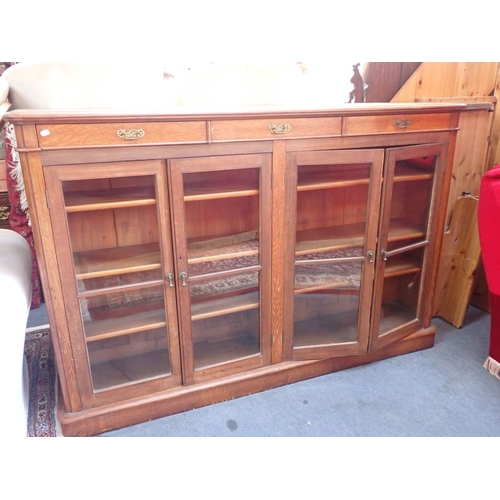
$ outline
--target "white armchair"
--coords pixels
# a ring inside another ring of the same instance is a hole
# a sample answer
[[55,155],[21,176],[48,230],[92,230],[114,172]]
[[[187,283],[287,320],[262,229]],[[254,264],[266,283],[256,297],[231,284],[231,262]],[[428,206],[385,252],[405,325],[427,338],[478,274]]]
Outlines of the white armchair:
[[0,278],[2,297],[0,301],[0,318],[2,326],[3,348],[3,356],[0,365],[0,380],[4,411],[0,412],[0,425],[2,430],[10,436],[22,437],[27,435],[27,423],[29,396],[29,381],[26,360],[24,356],[25,336],[26,327],[31,301],[31,278],[32,256],[28,243],[20,234],[8,229],[0,229]]

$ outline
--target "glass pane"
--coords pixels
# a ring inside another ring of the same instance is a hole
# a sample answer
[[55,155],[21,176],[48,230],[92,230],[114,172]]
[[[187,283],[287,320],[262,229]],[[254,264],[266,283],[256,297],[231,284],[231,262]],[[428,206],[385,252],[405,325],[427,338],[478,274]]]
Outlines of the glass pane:
[[80,306],[89,357],[91,374],[95,390],[103,389],[165,375],[171,373],[163,287],[147,287],[131,290],[124,290],[80,298]]
[[88,181],[70,181],[62,182],[76,276],[79,291],[86,291],[158,280],[162,280],[161,260],[159,244],[158,223],[153,176],[140,176],[116,179],[103,179]]
[[426,246],[398,254],[388,258],[385,268],[382,303],[380,314],[379,335],[401,326],[417,318],[422,266]]
[[362,266],[362,262],[348,262],[350,263],[301,265],[296,266],[295,282],[294,325],[294,347],[316,346],[357,341],[359,303],[360,293],[360,285]]
[[259,272],[238,274],[225,278],[215,278],[198,283],[190,283],[190,290],[192,302],[191,310],[193,323],[194,363],[196,369],[220,363],[231,361],[260,353],[260,322],[259,289]]
[[391,216],[389,230],[389,242],[407,238],[426,239],[433,186],[435,157],[426,157],[396,162],[391,208]]
[[188,246],[188,272],[190,277],[228,270],[240,269],[259,264],[259,168],[190,173],[184,174],[184,191],[186,226]]
[[183,174],[184,192],[184,203],[188,249],[188,279],[191,304],[192,335],[195,370],[261,354],[260,335],[260,241],[259,237],[260,217],[260,203],[259,196],[260,168],[245,168]]
[[158,242],[148,244],[74,252],[73,256],[78,284],[80,290],[89,290],[137,283],[162,279],[162,273],[160,265],[160,251]]
[[388,236],[386,249],[389,253],[385,266],[379,329],[380,336],[418,318],[421,277],[421,271],[427,245],[429,221],[433,190],[436,156],[411,158],[396,162],[392,190]]
[[357,260],[364,255],[364,241],[367,219],[371,163],[357,164],[307,165],[298,166],[297,218],[296,231],[294,321],[294,348],[331,345],[358,341],[358,320],[360,301],[360,286],[363,261]]
[[297,214],[296,253],[300,255],[317,251],[351,248],[355,246],[363,247],[366,221],[370,170],[370,164],[350,165],[299,166],[298,172],[299,182],[297,197]]

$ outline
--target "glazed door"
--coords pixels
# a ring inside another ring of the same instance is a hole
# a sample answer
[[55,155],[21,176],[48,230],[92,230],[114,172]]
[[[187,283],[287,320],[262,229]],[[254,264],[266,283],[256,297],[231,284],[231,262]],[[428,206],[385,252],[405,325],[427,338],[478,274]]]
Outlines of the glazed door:
[[380,228],[379,248],[377,258],[376,291],[372,316],[373,326],[372,351],[417,331],[430,326],[432,305],[430,285],[432,278],[436,232],[438,207],[435,200],[436,193],[442,183],[446,162],[446,149],[444,144],[429,145],[389,149],[386,154],[384,187]]
[[175,292],[173,286],[173,265],[170,236],[166,168],[165,161],[132,161],[115,163],[46,167],[45,173],[52,224],[57,247],[61,281],[65,293],[62,299],[66,307],[73,359],[83,402],[86,407],[172,387],[181,383],[181,376]]
[[268,364],[270,359],[271,217],[271,157],[267,154],[242,155],[171,160],[169,166],[175,245],[176,275],[182,336],[183,375],[186,383],[195,383],[248,370]]
[[322,151],[290,153],[287,161],[286,186],[287,228],[285,266],[285,310],[284,355],[286,359],[311,359],[359,354],[367,351],[370,331],[370,315],[374,276],[374,265],[377,242],[377,232],[384,150],[347,151]]

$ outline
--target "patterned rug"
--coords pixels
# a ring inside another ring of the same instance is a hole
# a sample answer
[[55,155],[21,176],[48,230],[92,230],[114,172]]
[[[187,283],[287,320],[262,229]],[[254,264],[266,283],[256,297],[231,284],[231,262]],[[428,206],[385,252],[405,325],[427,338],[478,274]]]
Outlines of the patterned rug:
[[56,437],[61,435],[56,418],[56,370],[53,349],[50,336],[50,330],[46,327],[31,329],[26,330],[25,355],[27,361],[29,376],[29,400],[27,437]]

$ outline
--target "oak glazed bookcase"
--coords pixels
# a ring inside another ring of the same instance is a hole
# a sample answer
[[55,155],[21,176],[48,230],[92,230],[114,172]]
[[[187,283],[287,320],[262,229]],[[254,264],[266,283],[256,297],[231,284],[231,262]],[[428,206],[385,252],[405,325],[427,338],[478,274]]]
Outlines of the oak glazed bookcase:
[[460,104],[348,105],[332,109],[290,110],[268,109],[156,113],[11,111],[5,118],[15,125],[59,375],[59,418],[65,435],[90,435],[432,346],[436,329],[431,322],[432,302],[447,199]]

